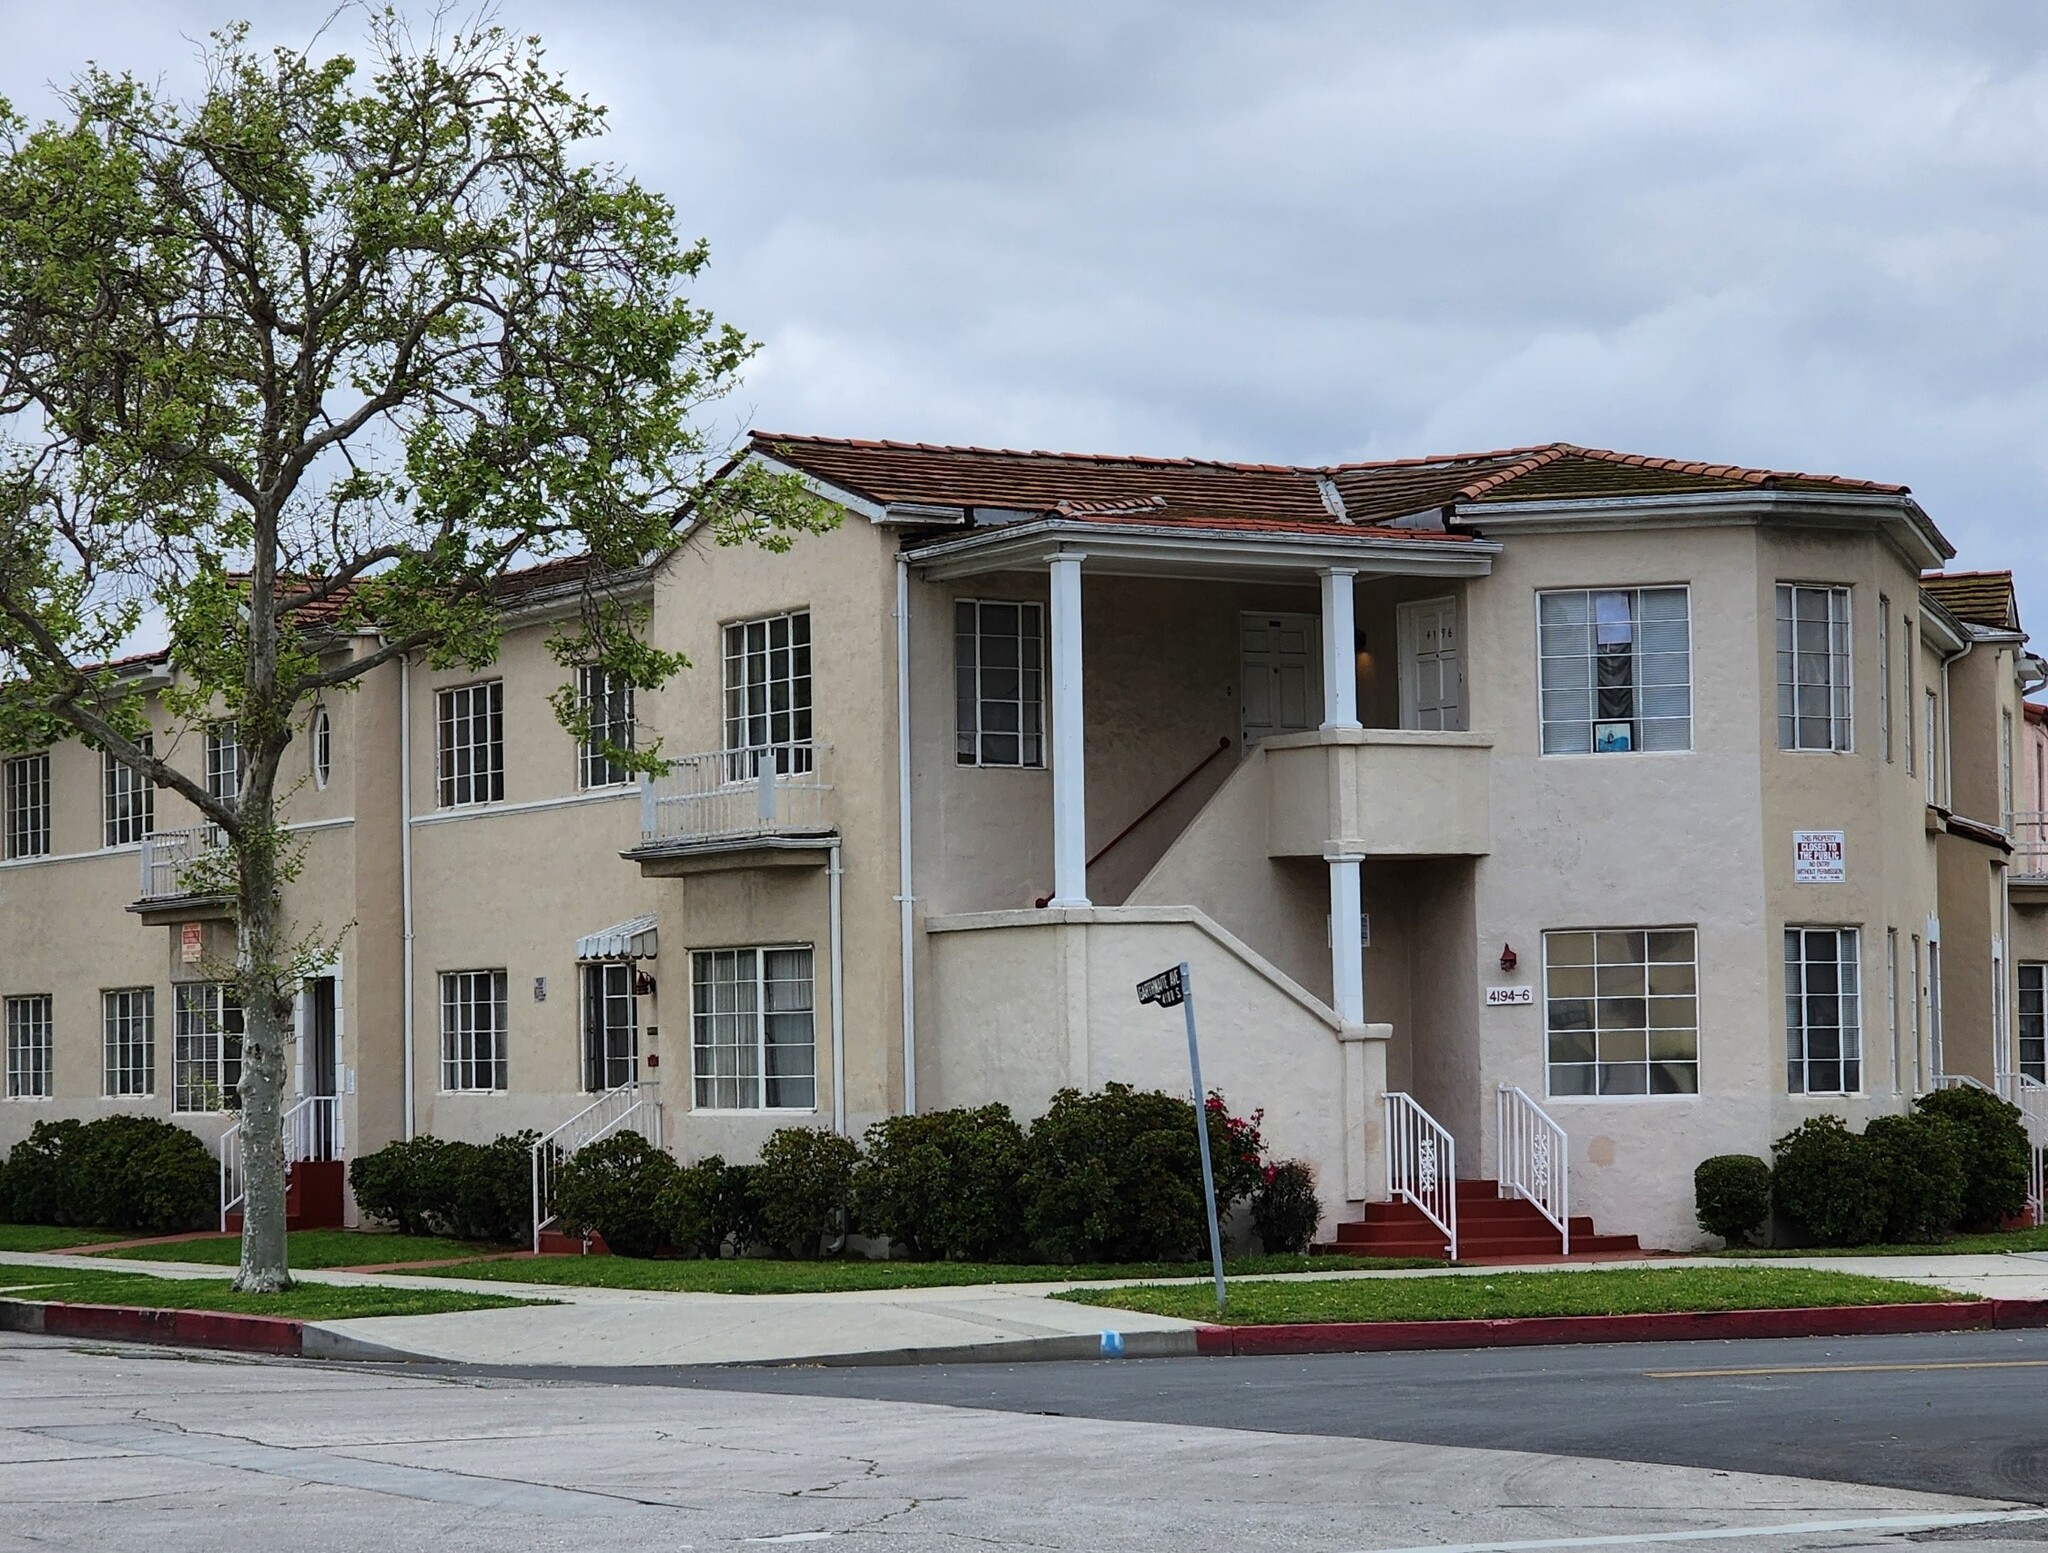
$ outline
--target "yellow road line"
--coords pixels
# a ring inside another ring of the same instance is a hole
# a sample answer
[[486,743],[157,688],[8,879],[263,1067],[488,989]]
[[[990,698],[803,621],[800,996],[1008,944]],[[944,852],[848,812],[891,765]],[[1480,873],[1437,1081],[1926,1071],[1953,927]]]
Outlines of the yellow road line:
[[1842,1373],[1869,1373],[2029,1368],[2048,1368],[2048,1358],[1998,1361],[1946,1361],[1735,1368],[1658,1372],[1645,1372],[1647,1378],[1666,1379],[1715,1378]]

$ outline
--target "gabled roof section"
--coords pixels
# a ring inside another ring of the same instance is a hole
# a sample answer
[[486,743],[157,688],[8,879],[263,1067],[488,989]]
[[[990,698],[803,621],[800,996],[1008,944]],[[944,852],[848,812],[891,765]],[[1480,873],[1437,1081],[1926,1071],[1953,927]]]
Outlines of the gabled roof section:
[[1920,587],[1958,619],[1969,624],[2004,630],[2019,630],[2020,626],[2012,573],[2008,571],[1930,572],[1920,578]]
[[1458,502],[1579,500],[1629,496],[1648,497],[1730,491],[1765,490],[1900,496],[1911,494],[1908,487],[1836,476],[1645,456],[1559,443],[1531,450],[1506,466],[1481,475],[1457,494]]

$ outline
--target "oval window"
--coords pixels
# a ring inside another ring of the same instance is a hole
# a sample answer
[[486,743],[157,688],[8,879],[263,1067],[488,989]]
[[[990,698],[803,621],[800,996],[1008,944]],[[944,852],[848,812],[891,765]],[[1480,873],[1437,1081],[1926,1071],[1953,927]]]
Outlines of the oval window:
[[328,711],[323,705],[315,709],[312,722],[311,739],[313,774],[316,786],[323,789],[327,786],[331,772],[331,725]]

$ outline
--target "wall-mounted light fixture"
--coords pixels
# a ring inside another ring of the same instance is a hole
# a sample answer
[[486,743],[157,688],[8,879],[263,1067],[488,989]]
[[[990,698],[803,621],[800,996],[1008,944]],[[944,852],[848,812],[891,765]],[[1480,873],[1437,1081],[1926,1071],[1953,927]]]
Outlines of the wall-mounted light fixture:
[[1504,943],[1499,959],[1499,965],[1502,972],[1507,973],[1513,972],[1518,967],[1518,955],[1510,945]]

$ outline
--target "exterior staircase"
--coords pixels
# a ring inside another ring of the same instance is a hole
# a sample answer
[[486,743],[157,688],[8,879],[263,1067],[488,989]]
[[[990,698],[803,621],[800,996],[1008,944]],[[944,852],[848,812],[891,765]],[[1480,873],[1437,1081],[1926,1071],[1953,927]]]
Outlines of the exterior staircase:
[[[1550,1261],[1560,1258],[1563,1238],[1531,1201],[1501,1194],[1497,1181],[1459,1178],[1455,1183],[1460,1262]],[[1338,1224],[1336,1240],[1315,1245],[1315,1253],[1375,1257],[1448,1259],[1448,1237],[1410,1202],[1391,1200],[1367,1204],[1363,1220]],[[1590,1217],[1570,1217],[1570,1259],[1594,1259],[1640,1252],[1636,1235],[1598,1235]]]
[[[286,1207],[286,1226],[288,1231],[322,1228],[339,1228],[343,1226],[345,1163],[339,1160],[297,1160],[287,1166]],[[223,1214],[222,1227],[225,1232],[239,1234],[243,1226],[243,1214],[238,1207]]]

